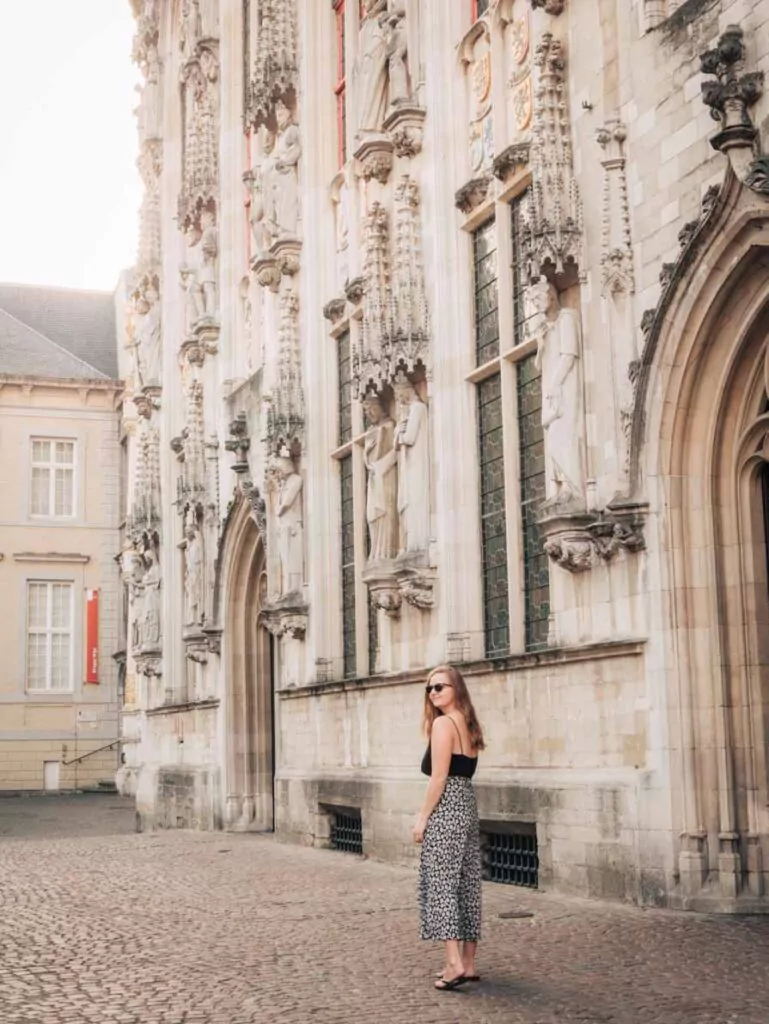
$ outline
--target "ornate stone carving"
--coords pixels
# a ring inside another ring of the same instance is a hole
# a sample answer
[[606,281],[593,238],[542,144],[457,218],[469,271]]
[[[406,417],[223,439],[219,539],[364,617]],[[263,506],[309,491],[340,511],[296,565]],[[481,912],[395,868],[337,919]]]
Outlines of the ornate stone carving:
[[235,455],[235,460],[232,464],[231,468],[238,476],[248,473],[249,469],[248,454],[251,443],[248,431],[247,417],[245,412],[241,412],[229,425],[230,438],[225,443],[225,449]]
[[250,479],[245,479],[241,481],[241,490],[251,506],[252,517],[258,528],[264,543],[266,546],[267,530],[267,509],[266,502],[259,489]]
[[398,419],[395,434],[395,447],[398,458],[398,481],[397,506],[400,519],[400,553],[426,552],[429,546],[430,530],[430,470],[427,408],[411,382],[402,375],[396,379],[394,390]]
[[289,639],[304,640],[308,625],[308,610],[306,605],[298,606],[283,607],[279,604],[264,608],[260,615],[260,621],[270,634],[278,638],[284,637]]
[[422,257],[421,228],[419,207],[420,199],[417,184],[407,175],[403,175],[395,192],[395,222],[394,261],[391,278],[391,306],[383,344],[383,377],[392,384],[398,371],[413,372],[418,365],[427,363],[429,339],[429,323]]
[[398,548],[397,475],[397,455],[394,444],[395,432],[395,423],[390,417],[380,397],[372,395],[364,398],[364,408],[371,424],[364,438],[364,461],[368,476],[366,514],[369,538],[369,563],[395,558]]
[[265,256],[254,259],[251,264],[251,268],[255,275],[259,285],[274,292],[277,291],[281,278],[281,269],[276,259],[272,256]]
[[182,188],[179,199],[178,220],[184,230],[192,223],[199,224],[200,213],[205,209],[211,209],[218,197],[219,159],[219,67],[218,42],[208,39],[197,43],[194,53],[184,64],[182,70],[184,117]]
[[626,168],[624,144],[627,134],[625,125],[617,119],[611,119],[595,133],[597,141],[604,151],[602,162],[604,170],[602,222],[602,247],[601,264],[603,289],[605,294],[614,294],[621,292],[633,294],[635,287]]
[[335,324],[342,318],[346,309],[347,301],[345,297],[339,297],[331,300],[323,306],[323,315],[330,323]]
[[271,120],[278,102],[291,102],[297,91],[298,73],[297,17],[296,0],[255,0],[255,20],[258,27],[258,35],[252,82],[250,89],[248,118],[254,127],[265,125]]
[[424,124],[427,112],[422,108],[410,103],[404,103],[391,110],[384,122],[384,129],[393,145],[396,155],[400,157],[412,158],[420,152],[423,144]]
[[469,214],[488,197],[490,187],[493,179],[489,176],[481,176],[470,181],[460,188],[455,195],[455,204],[462,213]]
[[364,242],[363,291],[363,317],[360,348],[353,352],[353,372],[360,395],[370,387],[377,392],[381,389],[383,382],[382,362],[383,358],[383,340],[387,332],[390,288],[389,233],[387,212],[381,204],[375,201],[363,224]]
[[548,14],[556,16],[563,12],[565,5],[565,0],[531,0],[531,6],[533,10],[542,9]]
[[500,181],[504,181],[519,168],[524,168],[528,165],[530,156],[530,144],[527,142],[510,145],[494,158],[493,165],[493,173]]
[[527,290],[526,301],[530,310],[529,335],[537,339],[537,363],[542,372],[542,424],[544,431],[546,463],[546,508],[584,508],[585,485],[583,455],[585,428],[583,397],[580,368],[581,344],[579,318],[573,310],[560,307],[556,289],[543,278]]
[[304,441],[304,398],[302,384],[299,336],[299,296],[291,278],[285,278],[279,299],[279,315],[278,362],[274,393],[266,401],[266,426],[265,437],[269,453],[277,456],[284,448],[290,451],[301,451]]
[[636,504],[625,504],[617,503],[598,513],[546,514],[540,519],[540,527],[545,538],[544,549],[553,562],[571,573],[579,573],[589,570],[597,564],[611,562],[619,552],[624,551],[630,555],[645,550],[643,523],[646,507]]
[[730,25],[719,39],[715,48],[701,55],[701,71],[707,75],[714,75],[716,80],[705,80],[701,86],[703,102],[710,108],[712,117],[720,123],[722,130],[710,141],[715,149],[726,151],[736,144],[741,148],[747,143],[751,146],[757,134],[747,109],[756,103],[763,92],[764,76],[762,72],[743,73],[746,57],[742,29],[736,25]]
[[355,307],[363,300],[365,288],[363,276],[358,276],[346,282],[344,289],[347,300]]
[[538,71],[531,149],[532,183],[530,200],[525,207],[523,241],[529,264],[529,277],[533,280],[539,277],[545,265],[550,264],[559,275],[570,263],[584,274],[582,222],[582,209],[577,182],[573,170],[571,131],[565,92],[566,82],[562,44],[549,33],[545,33],[535,49],[533,62]]
[[388,137],[381,135],[365,138],[356,149],[354,153],[355,158],[358,163],[360,176],[365,180],[375,179],[385,185],[392,170],[394,145]]

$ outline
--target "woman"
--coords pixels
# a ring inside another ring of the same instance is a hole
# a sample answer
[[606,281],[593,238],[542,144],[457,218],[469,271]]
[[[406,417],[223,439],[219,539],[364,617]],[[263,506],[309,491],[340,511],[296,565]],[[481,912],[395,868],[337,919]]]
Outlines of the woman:
[[485,748],[484,738],[462,674],[452,666],[438,666],[428,677],[425,700],[424,725],[429,742],[422,763],[422,772],[430,777],[423,805],[414,828],[414,840],[422,845],[419,887],[421,915],[421,938],[445,942],[445,967],[435,984],[437,990],[450,991],[467,982],[480,980],[476,972],[475,959],[481,926],[481,869],[479,828],[475,796],[471,781],[477,766],[478,753]]

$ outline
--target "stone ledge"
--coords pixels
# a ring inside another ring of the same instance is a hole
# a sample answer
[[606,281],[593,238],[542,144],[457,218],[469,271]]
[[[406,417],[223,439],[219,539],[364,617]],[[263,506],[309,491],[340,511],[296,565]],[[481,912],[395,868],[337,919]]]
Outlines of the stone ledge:
[[[631,656],[640,657],[647,642],[645,638],[630,638],[621,640],[600,642],[571,647],[549,648],[542,651],[508,655],[497,659],[486,659],[469,662],[459,662],[455,665],[468,677],[512,672],[549,665],[570,664],[587,661]],[[373,676],[311,684],[278,691],[276,695],[282,700],[301,698],[332,693],[344,693],[364,689],[407,685],[423,681],[428,668],[385,676]]]
[[218,708],[220,704],[219,698],[210,698],[205,700],[184,702],[173,704],[165,704],[151,709],[147,709],[145,713],[149,717],[174,714],[197,710],[205,710]]

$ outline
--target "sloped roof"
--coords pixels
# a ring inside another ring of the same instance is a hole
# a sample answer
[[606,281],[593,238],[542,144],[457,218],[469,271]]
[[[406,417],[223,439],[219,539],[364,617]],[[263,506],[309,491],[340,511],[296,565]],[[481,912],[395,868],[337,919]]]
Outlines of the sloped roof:
[[41,286],[0,283],[0,308],[19,321],[58,345],[72,355],[99,371],[95,376],[103,375],[113,379],[118,377],[117,345],[114,300],[110,292],[79,290]]
[[88,380],[106,379],[107,375],[67,351],[62,347],[12,316],[0,308],[0,374],[49,378],[80,379]]

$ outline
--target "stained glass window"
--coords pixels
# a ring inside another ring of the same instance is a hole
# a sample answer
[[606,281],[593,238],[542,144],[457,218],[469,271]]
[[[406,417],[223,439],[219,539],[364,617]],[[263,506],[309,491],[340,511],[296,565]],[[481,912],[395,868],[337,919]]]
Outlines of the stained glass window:
[[543,548],[543,543],[538,521],[539,509],[545,499],[545,458],[543,429],[541,423],[541,373],[535,364],[536,356],[532,354],[517,363],[517,386],[520,451],[520,482],[524,579],[525,639],[527,650],[533,650],[546,646],[550,606],[548,557]]
[[343,642],[344,678],[355,677],[357,673],[355,586],[355,554],[354,533],[355,527],[353,485],[353,469],[352,454],[340,459],[341,493],[342,584]]
[[485,648],[487,657],[509,654],[509,601],[504,480],[503,425],[501,391],[501,377],[498,373],[477,385],[481,490],[481,521]]
[[352,372],[350,334],[346,332],[338,338],[339,419],[338,432],[338,442],[340,446],[352,440]]
[[368,650],[369,672],[370,676],[376,674],[378,670],[379,634],[378,609],[369,595],[368,620]]
[[518,345],[525,340],[524,328],[525,324],[524,289],[524,256],[522,248],[522,208],[527,193],[523,193],[515,198],[510,204],[511,218],[511,238],[513,297],[513,324],[514,344]]
[[473,232],[474,289],[475,293],[475,332],[477,361],[479,365],[497,357],[499,352],[498,290],[497,272],[497,249],[495,221],[491,220]]

